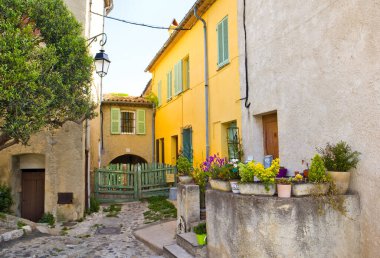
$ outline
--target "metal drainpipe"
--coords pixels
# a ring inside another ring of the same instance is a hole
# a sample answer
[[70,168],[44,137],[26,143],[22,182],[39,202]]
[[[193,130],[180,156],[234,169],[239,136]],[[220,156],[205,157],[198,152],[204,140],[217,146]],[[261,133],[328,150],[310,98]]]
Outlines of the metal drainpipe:
[[210,150],[209,141],[209,92],[208,85],[209,87],[208,72],[208,57],[207,36],[207,28],[206,21],[199,16],[198,17],[197,11],[198,9],[196,5],[194,8],[194,16],[203,23],[204,35],[204,66],[205,66],[204,70],[205,90],[205,113],[206,133],[206,157],[210,156],[209,155]]
[[152,163],[155,163],[155,120],[156,110],[155,105],[153,102],[153,106],[152,123]]

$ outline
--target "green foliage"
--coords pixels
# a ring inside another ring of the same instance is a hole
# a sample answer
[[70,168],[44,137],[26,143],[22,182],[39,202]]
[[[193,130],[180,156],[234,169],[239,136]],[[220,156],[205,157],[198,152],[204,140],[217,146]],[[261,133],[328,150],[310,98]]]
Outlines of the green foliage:
[[147,200],[149,204],[148,205],[149,210],[145,212],[144,213],[145,223],[150,223],[164,219],[175,218],[177,217],[177,210],[174,205],[165,198],[166,197],[160,196],[154,196],[147,199]]
[[322,159],[317,153],[312,160],[310,168],[308,177],[310,182],[319,183],[327,182],[326,171],[323,160]]
[[199,235],[203,234],[207,234],[206,225],[206,223],[199,223],[197,226],[193,227],[193,229],[194,233]]
[[22,221],[18,221],[17,224],[18,229],[20,229],[25,226],[27,225],[23,222]]
[[91,214],[95,212],[98,212],[100,208],[100,202],[93,196],[91,196],[90,199],[90,207],[88,211],[86,212],[89,214]]
[[359,161],[359,157],[361,153],[357,151],[352,151],[352,149],[345,141],[341,141],[336,144],[327,143],[324,148],[317,148],[317,150],[322,156],[323,161],[325,166],[328,171],[333,171],[346,172],[353,168],[357,168],[356,167]]
[[103,208],[103,212],[107,212],[108,214],[107,213],[106,217],[118,217],[119,212],[121,211],[121,206],[122,208],[121,204],[112,204],[107,208]]
[[126,93],[110,93],[111,96],[120,97],[127,97],[130,95]]
[[277,180],[276,178],[276,182],[277,184],[286,185],[291,185],[293,180],[292,178],[278,178]]
[[254,182],[254,170],[248,164],[240,163],[238,165],[240,177],[241,177],[241,182],[243,183],[247,183]]
[[40,220],[37,222],[42,223],[48,223],[49,226],[54,227],[55,223],[55,219],[52,213],[48,212],[49,213],[44,213]]
[[227,181],[233,179],[236,173],[235,173],[232,171],[233,167],[233,165],[229,164],[225,164],[221,167],[215,166],[212,171],[211,169],[210,175],[212,179],[219,179],[225,181]]
[[94,116],[94,105],[91,99],[92,62],[93,58],[89,55],[86,41],[83,37],[81,26],[69,11],[62,0],[0,0],[0,47],[1,51],[0,60],[0,150],[18,142],[27,145],[31,135],[44,129],[58,128],[68,121],[77,121]]
[[146,99],[152,103],[153,103],[156,108],[158,105],[158,97],[152,92],[150,92],[146,97],[145,95],[145,99]]
[[176,167],[177,165],[178,174],[181,175],[189,175],[193,169],[192,164],[185,156],[181,155],[180,155],[177,160]]
[[201,170],[203,169],[199,168],[195,168],[191,174],[196,184],[199,185],[200,191],[202,193],[204,193],[206,188],[207,180],[208,177],[206,173]]
[[0,212],[9,213],[10,211],[10,209],[14,202],[13,201],[11,193],[11,188],[5,185],[0,185]]

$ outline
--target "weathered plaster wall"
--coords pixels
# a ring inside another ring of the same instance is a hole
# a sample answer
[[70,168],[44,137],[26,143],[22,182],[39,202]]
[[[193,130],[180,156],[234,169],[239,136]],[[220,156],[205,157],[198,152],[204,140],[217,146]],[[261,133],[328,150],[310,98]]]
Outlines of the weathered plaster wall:
[[[362,152],[361,160],[353,175],[350,188],[359,192],[361,203],[362,257],[376,257],[380,249],[380,224],[378,220],[380,209],[378,202],[380,177],[378,157],[380,146],[380,29],[380,1],[368,0],[344,1],[346,0],[282,1],[267,0],[269,1],[247,1],[247,35],[250,95],[251,108],[247,109],[243,106],[243,139],[246,157],[250,155],[257,160],[263,160],[263,139],[260,115],[277,109],[279,134],[279,147],[281,163],[292,171],[301,169],[301,159],[311,159],[315,152],[315,147],[322,146],[327,142],[347,141],[354,149]],[[239,0],[239,43],[240,53],[244,55],[244,42],[242,22],[242,0]],[[241,94],[245,98],[245,84],[244,59],[240,58]]]
[[[0,151],[0,183],[5,183],[12,186],[12,193],[16,203],[13,208],[16,214],[20,216],[21,203],[20,205],[21,185],[20,155],[25,154],[39,154],[44,155],[45,159],[44,167],[45,169],[45,201],[44,206],[45,212],[51,212],[61,220],[74,220],[83,216],[84,210],[84,157],[83,126],[70,122],[64,125],[62,129],[51,132],[42,132],[37,134],[32,137],[28,146],[16,145]],[[73,192],[74,197],[73,204],[67,205],[57,205],[57,197],[58,192]]]
[[208,190],[206,194],[207,216],[206,220],[207,226],[207,248],[209,257],[229,258],[258,257],[262,258],[271,257],[305,257],[316,258],[347,257],[360,258],[360,228],[358,219],[359,215],[359,199],[357,195],[345,195],[345,203],[348,211],[346,217],[330,208],[326,209],[325,215],[318,215],[318,202],[311,197],[285,199],[274,197],[268,197],[246,196],[212,190]]

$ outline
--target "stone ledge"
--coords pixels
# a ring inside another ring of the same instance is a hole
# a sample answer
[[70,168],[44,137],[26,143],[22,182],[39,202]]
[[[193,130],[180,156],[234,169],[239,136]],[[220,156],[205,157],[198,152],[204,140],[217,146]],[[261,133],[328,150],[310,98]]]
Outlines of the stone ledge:
[[285,198],[257,196],[248,196],[212,190],[207,190],[206,195],[208,242],[209,257],[360,257],[360,227],[358,219],[360,212],[359,196],[357,194],[345,195],[344,200],[347,210],[346,216],[325,205],[325,214],[318,215],[318,201],[313,197],[299,197]]

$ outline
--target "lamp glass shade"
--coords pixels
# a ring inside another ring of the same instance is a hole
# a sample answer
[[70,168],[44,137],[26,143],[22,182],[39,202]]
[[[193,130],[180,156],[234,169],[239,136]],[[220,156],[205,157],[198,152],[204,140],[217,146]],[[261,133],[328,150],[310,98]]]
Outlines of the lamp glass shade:
[[96,72],[100,77],[104,77],[108,72],[110,61],[107,54],[103,51],[105,50],[100,50],[100,52],[95,55],[94,63],[95,63]]

